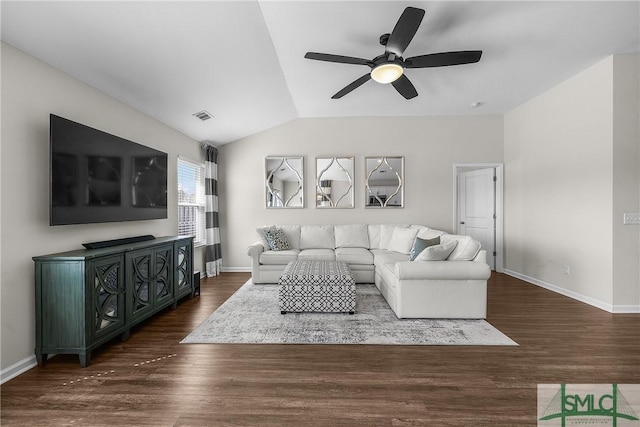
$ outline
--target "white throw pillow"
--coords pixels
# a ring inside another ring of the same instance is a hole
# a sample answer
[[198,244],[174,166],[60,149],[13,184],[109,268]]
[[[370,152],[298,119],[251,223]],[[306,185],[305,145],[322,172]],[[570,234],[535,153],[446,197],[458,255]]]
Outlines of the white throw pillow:
[[414,261],[442,261],[446,260],[454,250],[457,244],[457,241],[453,240],[439,245],[430,246],[425,249],[416,257]]
[[451,260],[458,260],[469,261],[474,259],[480,250],[481,246],[481,243],[469,236],[453,235],[446,234],[440,238],[443,243],[452,241],[456,241],[457,244],[454,250],[450,255],[448,259]]
[[379,248],[382,249],[389,250],[389,244],[394,231],[396,227],[404,228],[408,228],[408,225],[396,224],[384,224],[380,226],[380,239]]
[[409,254],[413,245],[416,236],[418,232],[418,229],[412,228],[404,228],[396,227],[393,233],[389,243],[389,250],[400,253],[405,254]]
[[335,244],[336,248],[369,248],[369,240],[367,226],[363,224],[355,224],[351,225],[337,225],[334,227],[335,235]]
[[322,226],[318,225],[302,225],[300,232],[300,249],[335,249],[334,227],[331,225]]

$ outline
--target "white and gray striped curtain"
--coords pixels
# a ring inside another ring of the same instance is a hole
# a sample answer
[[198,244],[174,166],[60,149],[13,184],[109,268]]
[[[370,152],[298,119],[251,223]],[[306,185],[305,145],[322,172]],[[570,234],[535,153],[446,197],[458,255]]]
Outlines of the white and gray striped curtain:
[[207,277],[216,276],[220,274],[222,266],[220,232],[219,227],[217,171],[218,164],[218,151],[216,147],[206,144],[202,147],[206,150],[205,173],[205,192],[206,204],[205,208],[206,224],[206,250],[205,254],[206,270]]

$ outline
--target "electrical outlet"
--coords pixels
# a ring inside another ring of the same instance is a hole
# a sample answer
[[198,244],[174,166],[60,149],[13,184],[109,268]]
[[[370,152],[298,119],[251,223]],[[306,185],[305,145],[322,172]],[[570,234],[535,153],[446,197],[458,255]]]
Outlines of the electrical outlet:
[[626,225],[636,225],[640,224],[640,213],[625,213],[623,217],[623,223]]
[[570,266],[568,265],[564,265],[563,268],[564,275],[570,275]]

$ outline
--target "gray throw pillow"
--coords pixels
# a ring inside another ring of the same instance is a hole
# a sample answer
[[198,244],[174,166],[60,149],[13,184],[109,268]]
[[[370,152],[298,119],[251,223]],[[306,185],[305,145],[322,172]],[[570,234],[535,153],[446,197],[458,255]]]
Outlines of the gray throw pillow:
[[268,243],[271,250],[275,251],[290,250],[291,246],[287,238],[282,229],[275,228],[277,229],[269,229],[265,230],[265,235]]
[[432,239],[424,239],[416,237],[412,248],[410,252],[410,261],[414,261],[421,252],[428,247],[438,245],[440,244],[440,238],[439,236]]

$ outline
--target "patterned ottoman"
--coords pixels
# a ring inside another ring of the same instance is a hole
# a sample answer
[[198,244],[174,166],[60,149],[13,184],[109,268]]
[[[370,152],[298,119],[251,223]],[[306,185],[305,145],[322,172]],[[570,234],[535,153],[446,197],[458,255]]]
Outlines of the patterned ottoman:
[[287,265],[279,280],[279,306],[282,314],[289,312],[345,312],[354,313],[356,305],[356,294],[355,281],[346,263],[331,261],[293,261]]

